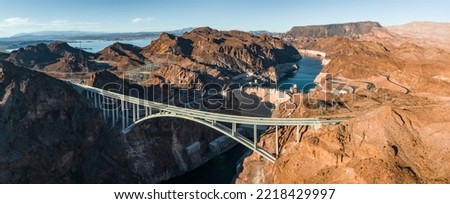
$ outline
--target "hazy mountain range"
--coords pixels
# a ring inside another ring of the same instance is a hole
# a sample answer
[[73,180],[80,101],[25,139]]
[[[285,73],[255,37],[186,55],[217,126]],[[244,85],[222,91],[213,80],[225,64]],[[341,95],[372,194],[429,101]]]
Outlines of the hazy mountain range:
[[[180,36],[184,33],[192,31],[195,27],[190,27],[169,31],[141,32],[114,33],[100,32],[76,31],[44,31],[28,33],[21,33],[14,35],[10,37],[6,37],[0,38],[0,52],[6,52],[6,50],[16,49],[22,47],[30,45],[34,45],[40,43],[44,43],[48,44],[55,41],[67,41],[65,42],[84,40],[91,40],[114,41],[123,41],[145,39],[151,39],[158,38],[160,34],[164,32],[175,35]],[[250,31],[248,32],[257,35],[263,34],[275,35],[276,33],[264,30],[259,30],[255,31]]]
[[[49,43],[55,41],[66,41],[89,40],[119,41],[135,40],[138,39],[148,39],[157,38],[164,31],[148,32],[141,32],[119,33],[106,33],[96,32],[74,31],[42,31],[40,32],[26,33],[22,33],[18,34],[8,37],[0,38],[0,51],[4,51],[10,49],[14,49],[40,43]],[[165,32],[176,35],[181,35],[186,32],[193,30],[194,28],[190,27],[171,31],[165,31]]]

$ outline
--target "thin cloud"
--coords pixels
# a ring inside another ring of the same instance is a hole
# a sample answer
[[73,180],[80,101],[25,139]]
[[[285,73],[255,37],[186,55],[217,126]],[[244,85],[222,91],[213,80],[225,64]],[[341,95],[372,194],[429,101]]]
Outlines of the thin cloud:
[[37,23],[34,25],[38,25],[39,29],[42,30],[89,30],[95,28],[95,26],[99,25],[98,23],[88,22],[74,22],[66,20],[55,20],[51,21],[42,23]]
[[52,21],[51,21],[47,24],[52,25],[66,25],[70,23],[66,20],[54,20]]
[[14,17],[10,17],[12,18],[7,18],[0,21],[0,26],[10,26],[25,25],[30,23],[28,18]]
[[153,18],[135,18],[131,20],[131,23],[135,23],[148,22],[153,20]]
[[82,30],[80,31],[89,30],[95,30],[96,27],[98,27],[99,23],[87,22],[74,22],[62,19],[55,19],[51,21],[41,22],[31,20],[27,18],[17,17],[10,17],[12,18],[0,19],[0,27],[2,32],[0,32],[0,36],[3,37],[11,36],[18,33],[24,33],[44,31],[54,31],[77,30]]
[[15,17],[11,17],[13,18],[8,18],[1,20],[0,21],[0,26],[7,27],[15,27],[25,25],[29,26],[44,27],[55,27],[62,26],[60,27],[71,26],[80,27],[87,26],[98,25],[98,23],[86,22],[73,22],[65,20],[54,20],[46,22],[41,22],[31,21],[27,18]]

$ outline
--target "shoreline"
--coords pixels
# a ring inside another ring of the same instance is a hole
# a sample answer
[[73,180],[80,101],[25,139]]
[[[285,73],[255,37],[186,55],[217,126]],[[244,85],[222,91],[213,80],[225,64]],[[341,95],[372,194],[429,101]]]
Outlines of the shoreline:
[[313,58],[318,58],[322,60],[322,65],[324,66],[328,64],[328,63],[332,60],[326,57],[328,55],[324,52],[315,50],[299,49],[298,50],[301,55],[302,55]]

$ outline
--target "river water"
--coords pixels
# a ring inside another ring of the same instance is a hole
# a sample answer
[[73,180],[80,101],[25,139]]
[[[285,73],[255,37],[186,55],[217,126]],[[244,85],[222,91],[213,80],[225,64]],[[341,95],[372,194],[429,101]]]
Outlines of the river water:
[[299,92],[308,93],[310,89],[314,88],[315,86],[314,80],[320,72],[322,68],[322,61],[318,58],[303,57],[298,63],[299,68],[297,72],[293,75],[283,79],[277,84],[278,89],[283,90],[287,90],[295,84],[296,84]]
[[192,171],[180,176],[171,179],[162,183],[171,184],[228,184],[232,183],[237,171],[237,166],[240,160],[245,153],[248,152],[248,149],[242,145],[238,144],[226,152],[212,159],[205,164],[197,168]]
[[[221,155],[209,161],[205,164],[184,175],[176,177],[162,183],[185,184],[228,184],[233,182],[238,170],[237,167],[242,161],[243,156],[251,151],[239,144],[238,145]],[[295,74],[280,81],[277,86],[280,90],[287,90],[294,84],[296,84],[299,92],[307,93],[311,89],[315,87],[314,80],[320,72],[322,68],[321,59],[305,57],[298,62],[299,69]]]

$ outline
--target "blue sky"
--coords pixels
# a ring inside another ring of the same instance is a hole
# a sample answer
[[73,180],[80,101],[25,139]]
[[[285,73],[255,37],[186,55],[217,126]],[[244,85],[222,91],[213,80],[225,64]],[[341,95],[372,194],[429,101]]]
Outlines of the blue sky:
[[103,32],[127,32],[172,30],[189,27],[208,26],[223,30],[237,29],[246,31],[253,30],[266,30],[278,32],[284,32],[297,25],[325,24],[371,20],[379,22],[384,25],[396,25],[416,21],[427,21],[450,22],[450,0],[375,0],[371,1],[361,0],[231,0],[116,0],[0,0],[0,37],[21,33],[49,30],[73,30]]

